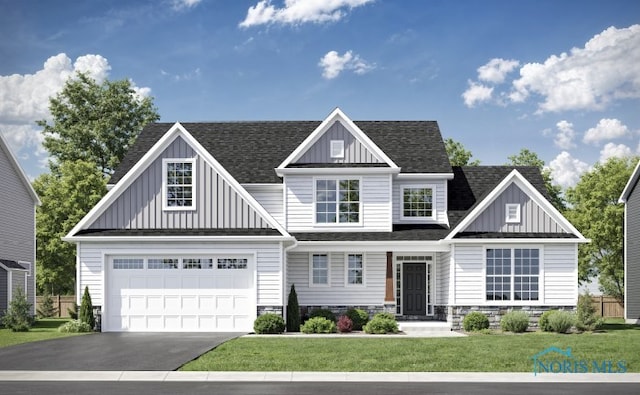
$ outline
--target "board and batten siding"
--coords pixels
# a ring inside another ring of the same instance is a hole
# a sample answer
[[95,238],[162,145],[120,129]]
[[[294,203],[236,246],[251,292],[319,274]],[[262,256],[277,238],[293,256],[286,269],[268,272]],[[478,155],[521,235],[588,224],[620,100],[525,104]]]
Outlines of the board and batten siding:
[[274,187],[267,188],[250,184],[244,184],[243,187],[253,196],[256,201],[262,205],[269,214],[273,216],[275,220],[284,226],[284,214],[283,191],[282,184],[274,184]]
[[544,246],[544,251],[543,255],[544,259],[543,265],[544,273],[544,303],[548,305],[563,306],[573,306],[577,304],[578,292],[578,263],[577,246],[574,244],[549,244]]
[[255,265],[256,269],[255,277],[257,305],[278,306],[283,304],[283,286],[282,282],[283,260],[283,251],[280,243],[217,243],[213,242],[205,244],[184,242],[180,243],[108,243],[78,242],[79,264],[78,297],[80,297],[85,287],[89,287],[93,305],[100,306],[104,305],[105,287],[109,287],[109,278],[103,279],[104,273],[108,271],[103,262],[106,256],[133,256],[137,257],[162,256],[224,255],[226,253],[234,255],[243,254],[255,255],[256,259]]
[[380,305],[384,304],[386,265],[386,253],[364,253],[364,285],[345,285],[345,267],[346,253],[362,253],[357,251],[348,252],[328,252],[330,264],[330,286],[310,286],[309,272],[310,262],[310,254],[306,252],[289,252],[287,262],[287,290],[294,284],[300,305],[323,306]]
[[356,176],[342,175],[337,179],[360,179],[361,224],[337,224],[333,226],[329,224],[315,224],[314,189],[314,179],[336,179],[336,177],[314,176],[286,176],[285,182],[287,205],[287,230],[291,232],[318,231],[341,231],[345,230],[366,231],[390,231],[392,226],[391,219],[391,209],[389,189],[391,188],[391,177],[387,175],[372,175]]
[[405,220],[402,217],[403,201],[403,195],[402,191],[403,187],[414,187],[428,185],[436,187],[434,193],[435,213],[434,219],[421,220],[420,223],[448,223],[447,212],[447,180],[413,180],[409,181],[399,180],[394,180],[393,191],[393,223],[416,223],[415,219]]
[[[167,148],[111,205],[111,206],[90,225],[89,229],[189,229],[212,228],[270,228],[267,221],[261,216],[210,166],[179,136]],[[196,158],[196,210],[163,210],[163,159],[187,159]]]
[[[303,164],[316,163],[382,163],[357,139],[337,120],[295,163]],[[344,142],[344,158],[331,158],[330,145],[332,140],[340,140]]]
[[436,254],[436,296],[435,305],[449,305],[449,294],[450,268],[451,252],[444,252]]
[[[470,232],[522,232],[545,233],[565,233],[561,226],[554,220],[537,204],[515,184],[511,184],[463,231]],[[520,223],[506,223],[506,205],[512,203],[521,205],[521,219]]]
[[640,320],[640,194],[636,185],[627,198],[625,209],[625,244],[626,251],[625,274],[625,319],[635,321]]

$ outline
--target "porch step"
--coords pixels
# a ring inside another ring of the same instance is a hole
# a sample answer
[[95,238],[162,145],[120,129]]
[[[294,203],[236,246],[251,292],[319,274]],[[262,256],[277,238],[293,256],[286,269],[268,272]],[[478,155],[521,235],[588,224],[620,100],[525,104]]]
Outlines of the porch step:
[[451,332],[451,327],[449,323],[441,321],[398,321],[400,331],[408,333],[419,332]]

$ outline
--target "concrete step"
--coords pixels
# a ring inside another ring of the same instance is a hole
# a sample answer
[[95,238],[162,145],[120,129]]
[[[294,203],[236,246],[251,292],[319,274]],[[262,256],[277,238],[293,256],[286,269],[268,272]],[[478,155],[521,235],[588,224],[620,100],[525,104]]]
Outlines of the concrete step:
[[442,331],[447,332],[451,331],[451,327],[449,323],[440,321],[399,321],[398,323],[400,331],[407,332],[429,332],[433,331],[440,332]]

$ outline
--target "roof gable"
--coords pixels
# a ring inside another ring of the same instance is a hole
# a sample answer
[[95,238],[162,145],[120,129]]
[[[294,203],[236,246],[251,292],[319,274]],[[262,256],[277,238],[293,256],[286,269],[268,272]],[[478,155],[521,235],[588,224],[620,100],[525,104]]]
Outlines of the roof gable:
[[4,151],[4,155],[13,169],[16,176],[20,181],[23,185],[26,191],[32,199],[36,205],[40,205],[40,201],[28,178],[19,164],[17,159],[9,146],[1,132],[0,134],[0,153],[1,155]]

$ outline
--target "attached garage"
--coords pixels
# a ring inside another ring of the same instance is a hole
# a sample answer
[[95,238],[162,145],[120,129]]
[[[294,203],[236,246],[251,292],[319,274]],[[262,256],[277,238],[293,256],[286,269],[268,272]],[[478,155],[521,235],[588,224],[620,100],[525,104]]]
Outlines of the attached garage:
[[103,331],[118,331],[217,332],[251,331],[256,316],[255,255],[209,255],[205,256],[108,256],[105,260],[108,266],[107,270],[105,303],[103,307]]

